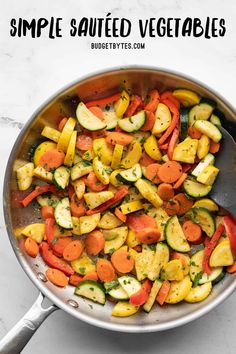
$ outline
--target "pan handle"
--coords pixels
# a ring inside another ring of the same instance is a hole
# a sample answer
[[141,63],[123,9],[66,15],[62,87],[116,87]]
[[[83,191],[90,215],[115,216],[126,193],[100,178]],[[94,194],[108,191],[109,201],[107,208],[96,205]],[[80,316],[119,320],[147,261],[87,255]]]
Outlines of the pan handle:
[[47,308],[43,308],[42,304],[44,296],[41,292],[36,301],[29,310],[19,321],[3,338],[0,342],[0,354],[19,354],[23,349],[35,332],[47,317],[53,312],[59,308],[57,306],[53,305]]

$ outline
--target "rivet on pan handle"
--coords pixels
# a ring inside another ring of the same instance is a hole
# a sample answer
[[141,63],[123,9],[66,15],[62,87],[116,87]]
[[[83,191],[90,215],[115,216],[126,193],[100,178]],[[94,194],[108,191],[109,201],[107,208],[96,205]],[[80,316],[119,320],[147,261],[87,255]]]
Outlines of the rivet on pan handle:
[[23,349],[30,339],[35,332],[49,315],[53,312],[58,309],[55,305],[53,305],[47,308],[43,308],[42,304],[44,296],[41,292],[36,301],[29,310],[20,320],[3,338],[0,342],[0,354],[19,354]]

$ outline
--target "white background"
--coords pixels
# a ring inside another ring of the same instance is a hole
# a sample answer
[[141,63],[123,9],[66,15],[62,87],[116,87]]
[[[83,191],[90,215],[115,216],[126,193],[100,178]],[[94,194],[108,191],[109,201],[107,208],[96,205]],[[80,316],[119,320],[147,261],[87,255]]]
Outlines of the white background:
[[[5,166],[14,141],[18,134],[22,125],[42,102],[60,88],[83,75],[103,68],[133,64],[153,65],[182,72],[203,82],[217,91],[234,105],[236,97],[235,85],[236,69],[236,28],[235,24],[236,12],[236,4],[234,0],[206,0],[202,1],[190,0],[138,0],[91,0],[62,0],[52,1],[8,0],[1,1],[0,44],[0,147],[1,173],[0,177],[1,189]],[[118,353],[192,353],[236,353],[235,325],[236,321],[236,300],[234,294],[224,303],[204,317],[181,328],[161,333],[137,335],[113,333],[98,329],[81,322],[60,311],[55,312],[41,327],[24,350],[23,354],[55,353]],[[146,50],[90,50],[90,43],[94,40],[68,36],[70,18],[93,17],[104,17],[108,12],[117,17],[128,17],[133,22],[133,32],[128,40],[132,42],[143,42],[134,28],[138,18],[161,17],[198,17],[204,20],[208,16],[225,18],[227,30],[225,37],[213,39],[195,38],[159,38],[145,39]],[[16,260],[8,240],[1,211],[0,218],[0,338],[4,335],[34,302],[38,292],[21,269]],[[9,22],[11,18],[23,17],[27,19],[52,16],[63,18],[63,38],[48,40],[46,33],[41,39],[21,38],[13,38],[9,36]],[[0,201],[2,205],[2,195]]]

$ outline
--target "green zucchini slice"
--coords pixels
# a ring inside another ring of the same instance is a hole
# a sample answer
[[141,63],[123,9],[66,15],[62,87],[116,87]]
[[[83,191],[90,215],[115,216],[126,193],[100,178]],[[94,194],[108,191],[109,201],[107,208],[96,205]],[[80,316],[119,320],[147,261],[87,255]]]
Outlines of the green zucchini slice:
[[104,305],[106,300],[105,292],[103,286],[96,282],[97,281],[89,280],[84,280],[77,286],[74,293],[75,293],[75,295],[81,296],[91,300],[94,302]]
[[121,119],[118,120],[118,124],[121,129],[127,132],[134,132],[139,130],[144,124],[146,119],[146,115],[145,111],[140,111],[140,112],[133,116]]
[[185,140],[188,134],[188,117],[189,109],[185,107],[181,107],[180,112],[180,120],[181,126],[180,124],[181,130],[180,135],[181,141]]
[[209,119],[212,113],[214,108],[211,104],[203,102],[191,108],[190,112],[189,110],[188,121],[188,125],[191,126],[195,123],[196,120],[205,120]]
[[198,198],[208,195],[212,188],[213,187],[209,185],[205,185],[195,181],[187,178],[184,182],[183,185],[184,190],[187,195],[191,197]]
[[60,189],[64,189],[63,190],[68,186],[69,182],[70,175],[70,171],[67,167],[63,166],[59,166],[54,172],[53,181],[56,186]]
[[125,170],[119,173],[116,177],[118,180],[124,183],[131,183],[135,182],[142,177],[142,170],[139,164],[135,164],[132,168]]
[[71,215],[70,209],[70,205],[69,198],[66,197],[66,198],[61,199],[58,203],[55,208],[55,212],[54,212],[56,223],[63,228],[68,229],[73,229],[73,225]]
[[222,136],[222,134],[218,128],[212,123],[209,121],[202,120],[198,120],[194,123],[194,127],[198,130],[203,134],[207,135],[210,138],[215,142],[217,143],[221,140]]
[[106,128],[106,124],[93,114],[86,106],[83,102],[80,102],[77,108],[76,113],[76,114],[78,121],[82,127],[90,131],[94,131],[101,130]]
[[215,160],[215,156],[210,153],[208,153],[198,164],[194,169],[191,174],[196,177],[204,170],[204,168],[210,165],[213,165]]
[[215,222],[214,218],[211,214],[209,210],[202,207],[194,207],[188,211],[185,215],[190,218],[193,222],[197,223],[207,235],[207,236],[212,237],[215,231]]
[[165,234],[166,240],[169,246],[173,249],[180,252],[189,252],[190,250],[190,246],[186,238],[179,222],[177,216],[173,216],[166,222],[165,229]]

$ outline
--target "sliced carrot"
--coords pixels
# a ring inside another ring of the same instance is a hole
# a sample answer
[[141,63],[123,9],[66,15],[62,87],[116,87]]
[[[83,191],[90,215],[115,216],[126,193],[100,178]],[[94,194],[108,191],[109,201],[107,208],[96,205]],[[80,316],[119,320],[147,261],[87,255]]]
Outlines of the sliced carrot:
[[136,111],[142,104],[142,100],[141,99],[138,95],[134,95],[131,99],[131,101],[128,108],[125,113],[125,116],[128,117],[133,116]]
[[57,269],[52,268],[48,268],[46,272],[46,275],[49,281],[55,285],[59,287],[65,287],[68,283],[68,279],[65,274],[61,271]]
[[178,213],[179,216],[181,216],[185,214],[191,207],[192,209],[193,204],[194,204],[193,200],[189,198],[183,193],[178,193],[174,198],[174,200],[178,201],[180,206]]
[[180,205],[178,201],[174,199],[170,199],[169,201],[164,202],[163,207],[166,212],[169,216],[172,216],[178,214],[180,207]]
[[72,261],[80,257],[83,251],[83,245],[81,241],[79,240],[73,240],[75,241],[71,241],[65,248],[63,252],[63,258],[68,261]]
[[210,153],[214,154],[218,152],[220,148],[220,143],[215,143],[215,142],[211,140],[210,143]]
[[115,270],[112,265],[111,262],[106,259],[98,259],[96,265],[96,269],[98,277],[101,281],[105,282],[109,282],[115,279],[116,275]]
[[87,108],[89,108],[93,106],[100,106],[115,102],[116,101],[120,98],[121,94],[122,93],[118,93],[113,95],[112,95],[108,97],[96,100],[91,101],[86,103]]
[[64,250],[67,246],[67,245],[71,243],[72,239],[71,237],[61,237],[57,238],[54,238],[50,244],[50,246],[53,252],[56,256],[62,257],[63,255]]
[[154,160],[145,153],[147,152],[143,152],[141,158],[139,162],[141,166],[147,167],[149,165],[155,163],[155,160]]
[[29,256],[34,258],[38,255],[39,249],[38,245],[35,240],[34,240],[29,237],[25,240],[24,247],[26,252]]
[[156,184],[160,183],[161,181],[158,174],[159,172],[159,168],[160,170],[161,165],[157,163],[154,163],[147,166],[146,171],[146,177],[151,181]]
[[126,222],[127,216],[121,212],[122,211],[118,208],[115,209],[115,214],[117,217],[118,218],[123,222]]
[[146,119],[144,124],[141,128],[140,130],[143,131],[148,131],[152,130],[153,127],[155,123],[156,118],[155,117],[154,113],[150,111],[146,110],[145,111],[146,115]]
[[158,191],[157,189],[158,194],[162,200],[168,201],[168,200],[173,198],[174,196],[174,190],[171,184],[165,183],[161,183],[158,187]]
[[133,140],[134,139],[133,136],[128,134],[116,132],[110,132],[106,138],[106,142],[113,145],[119,144],[125,146],[125,145],[129,145]]
[[75,286],[79,285],[81,282],[82,280],[83,282],[83,277],[77,274],[73,274],[75,275],[71,275],[69,278],[69,284]]
[[103,185],[97,178],[95,173],[94,172],[90,172],[86,178],[84,178],[84,181],[86,185],[87,186],[94,192],[98,192],[103,190],[107,188],[107,185]]
[[159,240],[160,236],[160,232],[155,228],[147,227],[145,228],[140,229],[142,230],[136,231],[136,236],[139,241],[144,244],[150,244],[155,243]]
[[196,139],[200,139],[202,135],[203,134],[194,127],[192,126],[188,128],[188,134],[189,134],[191,138]]
[[87,209],[85,205],[84,199],[78,200],[76,194],[74,194],[71,199],[70,207],[72,215],[76,217],[84,216],[86,213]]
[[104,114],[101,108],[96,106],[93,106],[88,109],[97,117],[101,120],[104,120]]
[[190,220],[186,220],[183,224],[182,228],[185,236],[188,241],[193,243],[197,242],[198,243],[202,238],[202,231],[200,226],[195,223],[194,223]]
[[148,215],[144,214],[140,215],[129,215],[127,216],[127,220],[126,222],[130,229],[131,229],[136,232],[143,229],[144,228],[148,228],[148,227],[152,228],[157,229],[157,224],[155,219]]
[[162,164],[158,170],[158,176],[162,182],[171,183],[175,182],[179,179],[182,174],[182,167],[178,162],[174,161],[168,161],[163,164]]
[[88,272],[83,278],[83,280],[91,280],[98,281],[98,276],[96,271],[92,272]]
[[58,125],[58,130],[61,131],[62,131],[64,127],[68,120],[68,118],[64,117],[66,118],[61,119]]
[[112,253],[111,260],[112,264],[116,270],[117,271],[121,273],[127,273],[131,272],[134,266],[134,260],[127,251],[122,249],[119,249]]
[[236,261],[234,261],[233,265],[227,267],[226,269],[228,273],[235,273],[236,271]]
[[92,149],[93,145],[93,141],[91,137],[87,135],[78,135],[76,143],[76,148],[83,151],[90,150]]
[[170,91],[167,91],[163,92],[160,96],[160,101],[164,103],[166,99],[167,100],[168,100],[172,102],[177,108],[178,110],[180,107],[180,102],[174,97],[172,92]]
[[103,235],[101,231],[97,230],[95,230],[86,236],[85,242],[85,246],[86,250],[89,255],[94,256],[98,255],[103,249],[105,244],[105,240]]
[[163,305],[167,297],[170,290],[170,286],[171,286],[169,281],[167,280],[165,280],[162,285],[157,295],[156,300],[160,305]]
[[174,189],[179,189],[187,177],[188,176],[187,173],[183,173],[180,177],[175,183],[173,186]]
[[149,111],[154,112],[156,111],[158,104],[160,100],[160,96],[157,90],[155,89],[148,93],[148,101],[145,105],[144,108]]
[[59,168],[57,167],[61,166],[64,162],[65,155],[63,151],[60,151],[56,149],[50,149],[52,150],[48,150],[40,157],[39,161],[39,165],[48,171],[49,171],[52,169]]
[[54,218],[54,208],[51,206],[43,206],[41,209],[41,213],[44,220],[48,219],[49,218]]

